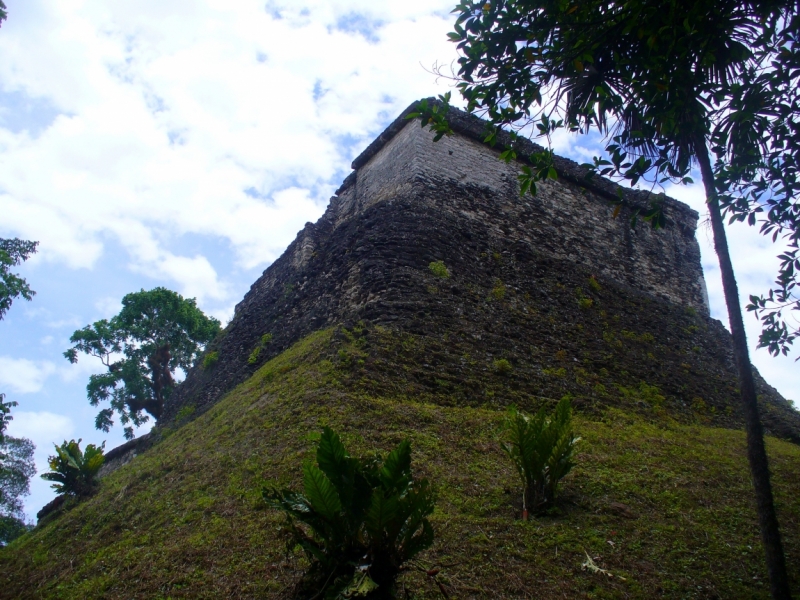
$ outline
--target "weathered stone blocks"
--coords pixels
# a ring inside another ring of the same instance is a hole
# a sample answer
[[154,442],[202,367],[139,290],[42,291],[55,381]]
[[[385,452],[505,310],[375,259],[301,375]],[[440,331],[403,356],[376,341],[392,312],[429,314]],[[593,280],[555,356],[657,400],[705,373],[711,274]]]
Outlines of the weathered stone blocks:
[[[585,284],[589,275],[615,290],[609,297],[618,318],[658,335],[678,313],[693,312],[706,324],[696,345],[705,352],[703,367],[719,381],[734,377],[727,332],[710,318],[695,231],[698,214],[678,201],[662,197],[668,226],[658,231],[643,223],[631,230],[628,215],[651,199],[645,193],[621,189],[606,180],[587,180],[578,164],[558,158],[559,179],[542,184],[536,197],[520,197],[517,176],[520,165],[498,160],[499,150],[481,143],[484,122],[457,110],[448,115],[457,133],[434,143],[430,132],[404,119],[411,106],[353,162],[353,169],[317,223],[307,224],[283,255],[266,270],[237,306],[234,317],[221,336],[208,347],[220,356],[213,368],[193,367],[165,409],[168,420],[184,405],[193,405],[200,412],[253,373],[259,366],[311,332],[333,324],[361,320],[423,335],[440,336],[458,330],[462,339],[496,355],[498,348],[533,344],[555,352],[562,347],[596,348],[597,359],[580,359],[604,370],[602,329],[586,337],[599,324],[588,320],[581,340],[566,343],[558,336],[571,335],[561,324],[586,320],[571,290]],[[683,337],[667,333],[657,367],[643,354],[624,368],[650,373],[665,388],[690,349]],[[428,264],[442,259],[453,277],[431,294]],[[514,310],[493,312],[484,299],[500,284],[508,291],[505,304],[514,301]],[[273,336],[254,361],[247,360],[265,333]],[[624,199],[621,217],[613,218],[612,198]],[[762,395],[786,404],[772,389],[762,384]],[[731,395],[725,390],[711,405],[728,403]],[[699,377],[696,382],[707,396],[717,388],[705,386]],[[676,384],[674,394],[693,394]],[[531,366],[532,377],[544,368]],[[571,285],[570,296],[562,290]]]

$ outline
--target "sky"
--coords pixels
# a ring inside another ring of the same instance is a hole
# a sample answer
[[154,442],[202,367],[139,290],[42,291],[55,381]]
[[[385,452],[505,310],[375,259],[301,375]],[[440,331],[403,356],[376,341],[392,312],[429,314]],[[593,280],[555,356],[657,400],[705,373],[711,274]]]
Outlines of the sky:
[[[32,302],[17,301],[0,324],[0,391],[17,403],[8,433],[34,440],[38,473],[46,472],[53,444],[74,438],[112,448],[125,441],[120,426],[107,433],[94,430],[95,409],[87,403],[85,387],[90,374],[103,372],[100,363],[84,355],[72,366],[62,355],[74,330],[117,313],[124,294],[163,285],[195,299],[205,312],[226,322],[251,284],[283,251],[307,221],[317,221],[357,155],[413,100],[449,91],[449,82],[430,73],[433,63],[448,65],[458,57],[447,37],[454,0],[407,0],[401,3],[370,0],[272,0],[225,2],[217,0],[6,0],[9,16],[0,29],[0,235],[40,241],[38,253],[17,270],[37,293]],[[732,255],[743,299],[767,290],[777,270],[778,248],[754,229],[741,225],[729,228]],[[746,321],[754,365],[786,397],[799,399],[800,371],[792,358],[775,359],[756,347],[759,323],[748,314]],[[713,317],[728,323],[708,222],[702,215],[698,235]],[[597,137],[557,136],[554,150],[584,163],[600,152]],[[37,474],[25,503],[29,519],[55,495]],[[702,189],[697,185],[665,190],[705,215]]]

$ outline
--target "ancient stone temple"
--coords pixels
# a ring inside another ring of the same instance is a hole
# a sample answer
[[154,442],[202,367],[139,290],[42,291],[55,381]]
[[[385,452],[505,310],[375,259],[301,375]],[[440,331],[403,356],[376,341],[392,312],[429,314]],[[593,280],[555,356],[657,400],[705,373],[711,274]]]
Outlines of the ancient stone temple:
[[[708,300],[695,233],[699,214],[678,200],[623,188],[601,178],[587,179],[585,170],[569,159],[557,158],[558,179],[540,184],[537,196],[519,196],[519,163],[498,160],[500,149],[484,144],[485,122],[453,108],[448,117],[455,133],[434,143],[432,132],[405,118],[417,103],[411,105],[353,161],[352,170],[317,223],[308,223],[283,255],[266,270],[239,304],[225,335],[208,349],[219,357],[212,370],[193,369],[167,409],[170,416],[186,405],[203,411],[275,355],[311,332],[340,323],[363,322],[421,333],[432,340],[448,336],[439,364],[431,359],[424,379],[441,380],[436,372],[448,372],[456,381],[464,376],[452,353],[475,346],[487,353],[488,364],[501,355],[517,363],[518,386],[534,394],[570,392],[590,403],[601,401],[591,387],[610,383],[599,372],[623,371],[632,383],[646,381],[661,388],[682,410],[700,402],[715,409],[714,419],[728,420],[739,410],[729,336],[718,321],[709,318]],[[794,438],[800,424],[797,413],[759,378],[762,397],[775,399],[780,413],[793,422],[767,420],[767,426]],[[574,377],[542,378],[559,352],[568,354],[568,364],[599,380],[588,388],[575,384]],[[663,203],[667,226],[657,230],[644,223],[631,228],[630,215],[656,199]],[[441,260],[451,277],[437,281],[428,264]],[[613,356],[613,339],[636,346],[623,357]],[[615,206],[621,197],[624,206],[615,219]],[[634,341],[653,338],[652,347]]]
[[[437,499],[429,521],[435,540],[399,577],[396,597],[501,599],[542,598],[768,598],[729,332],[709,314],[695,231],[698,215],[678,201],[623,189],[601,179],[587,180],[579,165],[558,158],[558,178],[540,185],[536,197],[518,194],[518,163],[497,160],[505,139],[494,148],[484,145],[482,121],[453,109],[448,117],[456,133],[439,141],[403,113],[354,161],[352,170],[317,223],[308,223],[282,256],[266,269],[237,307],[232,320],[171,395],[164,418],[150,434],[112,451],[96,495],[56,507],[34,530],[0,551],[0,598],[116,599],[141,598],[319,598],[301,585],[311,562],[285,536],[286,515],[265,503],[262,489],[305,489],[303,465],[313,463],[324,426],[338,432],[352,457],[383,456],[408,439],[414,475],[428,479]],[[520,475],[501,446],[509,407],[546,414],[566,397],[571,400],[573,432],[580,437],[573,470],[561,481],[556,504],[548,513],[524,520]],[[758,375],[757,383],[789,573],[800,573],[800,414]],[[630,227],[630,215],[656,199],[664,204],[667,226],[656,231],[645,223]]]

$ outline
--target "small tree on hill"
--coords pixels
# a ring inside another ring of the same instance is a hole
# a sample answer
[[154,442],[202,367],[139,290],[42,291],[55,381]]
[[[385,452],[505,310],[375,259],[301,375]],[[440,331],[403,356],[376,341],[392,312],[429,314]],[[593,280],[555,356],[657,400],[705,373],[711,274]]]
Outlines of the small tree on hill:
[[162,288],[127,294],[122,301],[123,307],[119,314],[109,320],[103,319],[74,332],[70,340],[75,345],[63,354],[72,363],[76,363],[80,352],[99,358],[108,369],[107,373],[91,376],[87,389],[90,404],[95,407],[101,402],[110,401],[110,408],[102,409],[96,417],[96,427],[107,432],[113,424],[114,411],[119,414],[128,440],[134,438],[133,426],[139,426],[149,419],[148,414],[157,420],[161,417],[165,403],[175,386],[174,374],[177,368],[188,370],[202,350],[220,331],[220,321],[206,315],[197,307],[194,299],[185,299],[175,292]]
[[504,439],[501,446],[512,461],[520,477],[523,486],[522,499],[522,518],[527,521],[530,513],[537,514],[550,507],[556,499],[559,483],[574,467],[575,447],[580,439],[573,434],[571,422],[571,405],[569,397],[565,396],[558,404],[553,414],[549,416],[543,406],[535,416],[529,416],[513,407],[509,409],[504,425]]

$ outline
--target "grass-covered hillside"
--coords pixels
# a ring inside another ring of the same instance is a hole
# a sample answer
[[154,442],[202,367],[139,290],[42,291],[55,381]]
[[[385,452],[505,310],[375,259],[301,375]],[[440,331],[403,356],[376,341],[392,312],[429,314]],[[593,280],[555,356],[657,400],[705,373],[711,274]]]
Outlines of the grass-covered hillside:
[[[763,598],[769,597],[741,430],[712,427],[699,406],[694,420],[686,412],[676,421],[653,390],[603,384],[604,402],[576,414],[575,427],[581,438],[578,465],[563,483],[559,508],[551,515],[526,522],[519,520],[520,484],[496,437],[509,398],[528,411],[557,399],[503,393],[512,389],[514,364],[490,363],[471,399],[466,384],[455,390],[464,401],[445,403],[449,379],[443,378],[436,394],[424,394],[413,380],[415,364],[430,366],[423,339],[374,327],[369,333],[338,329],[313,334],[269,362],[204,414],[160,432],[161,441],[104,479],[98,495],[48,521],[0,552],[0,597],[9,598],[287,598],[307,564],[299,552],[288,556],[279,534],[283,516],[265,507],[259,493],[264,482],[299,485],[301,463],[312,458],[313,437],[325,424],[340,432],[352,454],[392,450],[403,437],[412,441],[414,470],[434,483],[438,498],[433,520],[437,541],[401,579],[409,597],[434,598],[442,594],[423,569],[439,567],[439,578],[452,598]],[[767,443],[794,593],[800,592],[800,446],[770,437]],[[383,340],[388,344],[378,360],[367,348]],[[589,555],[605,573],[581,568]]]

